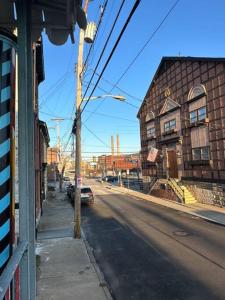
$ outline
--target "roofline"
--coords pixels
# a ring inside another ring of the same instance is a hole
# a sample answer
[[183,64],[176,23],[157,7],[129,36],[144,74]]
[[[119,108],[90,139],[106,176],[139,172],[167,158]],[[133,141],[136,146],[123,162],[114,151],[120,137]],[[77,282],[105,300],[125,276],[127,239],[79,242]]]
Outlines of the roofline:
[[210,62],[208,61],[215,62],[224,62],[225,64],[225,57],[216,57],[218,58],[212,57],[201,57],[183,56],[163,56],[161,60],[159,65],[154,75],[150,85],[146,93],[143,101],[137,114],[137,118],[139,118],[141,110],[145,102],[145,100],[146,96],[151,88],[158,73],[162,65],[165,61],[205,61]]
[[47,144],[47,145],[49,148],[50,138],[47,125],[46,122],[39,120],[38,120],[40,128],[42,128],[42,131],[46,140]]

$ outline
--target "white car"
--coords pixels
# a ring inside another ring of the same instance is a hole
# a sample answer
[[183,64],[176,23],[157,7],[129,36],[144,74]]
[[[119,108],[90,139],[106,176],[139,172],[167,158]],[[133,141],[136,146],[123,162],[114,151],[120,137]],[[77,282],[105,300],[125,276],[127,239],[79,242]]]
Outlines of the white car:
[[92,205],[94,202],[94,196],[92,191],[90,187],[88,186],[82,186],[81,189],[81,203],[84,204]]

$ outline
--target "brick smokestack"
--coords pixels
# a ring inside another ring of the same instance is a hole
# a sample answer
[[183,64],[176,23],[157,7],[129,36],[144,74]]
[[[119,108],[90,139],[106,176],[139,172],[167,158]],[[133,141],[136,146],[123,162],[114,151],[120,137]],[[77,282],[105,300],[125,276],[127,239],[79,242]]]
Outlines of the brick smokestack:
[[118,133],[116,137],[117,147],[117,156],[121,155],[120,154],[120,142]]
[[114,155],[114,138],[115,137],[111,136],[111,151],[113,157]]

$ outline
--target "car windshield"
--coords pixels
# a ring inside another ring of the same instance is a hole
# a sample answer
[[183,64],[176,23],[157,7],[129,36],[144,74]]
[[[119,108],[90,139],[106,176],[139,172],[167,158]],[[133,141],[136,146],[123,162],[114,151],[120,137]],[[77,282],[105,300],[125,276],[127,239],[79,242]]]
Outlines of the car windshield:
[[92,192],[90,188],[82,188],[81,191],[81,193],[91,193]]

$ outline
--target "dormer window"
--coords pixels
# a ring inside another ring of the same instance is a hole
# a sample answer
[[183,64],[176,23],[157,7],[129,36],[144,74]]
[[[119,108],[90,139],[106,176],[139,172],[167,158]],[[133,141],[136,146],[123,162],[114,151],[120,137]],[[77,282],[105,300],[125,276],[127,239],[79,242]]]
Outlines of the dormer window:
[[173,119],[164,123],[164,132],[168,132],[176,129],[176,119]]
[[194,123],[196,122],[203,121],[205,120],[207,115],[206,110],[206,106],[204,106],[200,108],[190,112],[190,123]]

